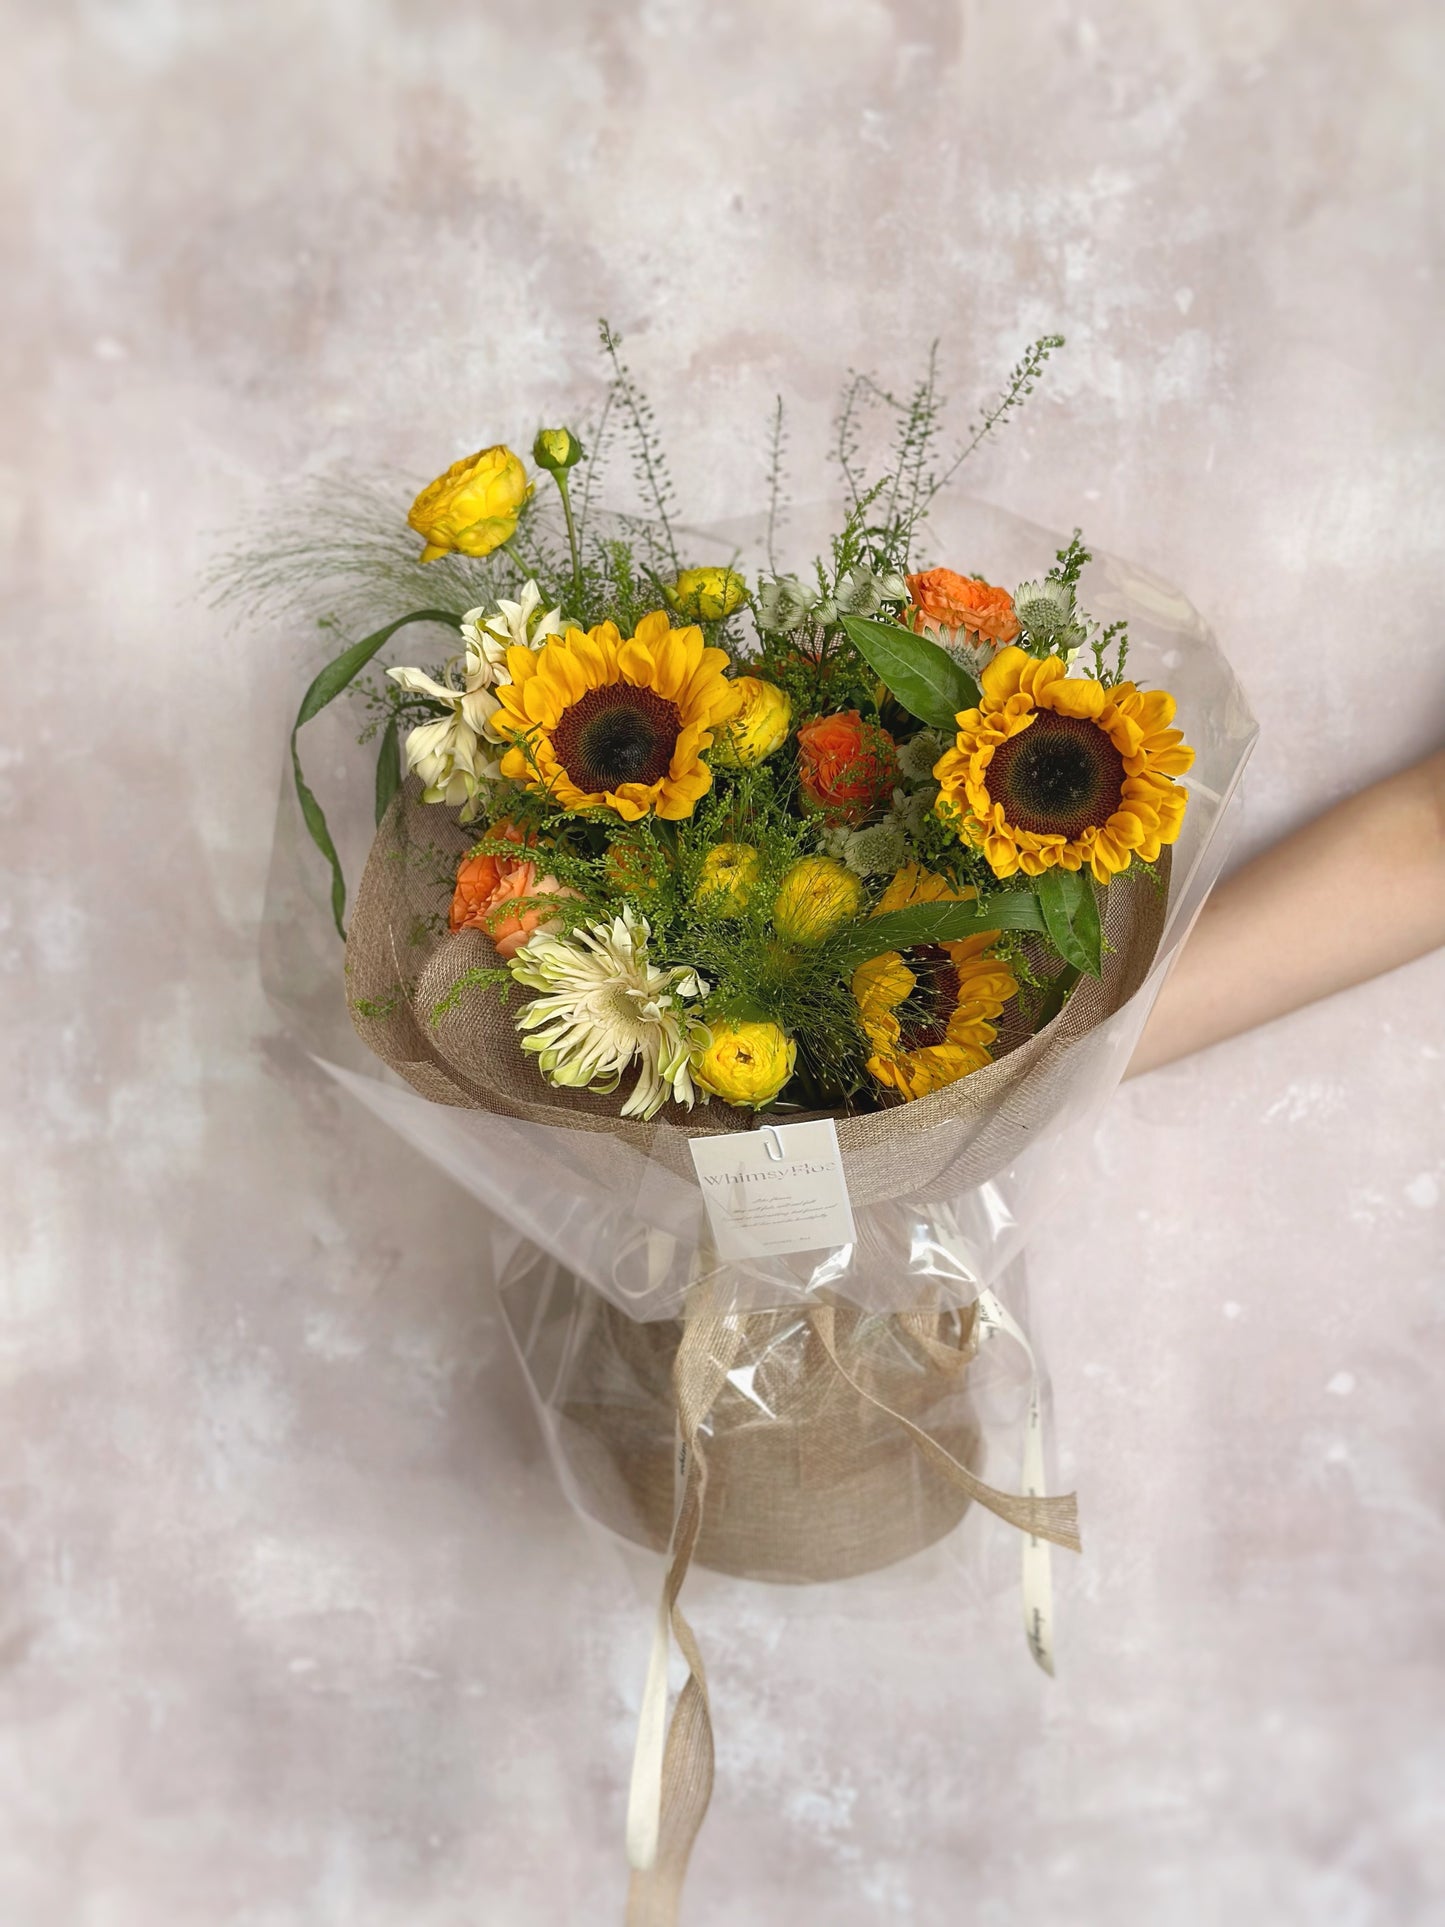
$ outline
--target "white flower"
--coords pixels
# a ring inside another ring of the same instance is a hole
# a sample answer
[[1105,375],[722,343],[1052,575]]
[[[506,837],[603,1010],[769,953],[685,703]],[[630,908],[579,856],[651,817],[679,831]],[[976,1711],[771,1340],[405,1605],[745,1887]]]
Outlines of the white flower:
[[860,877],[891,875],[902,867],[908,858],[908,842],[903,830],[894,820],[885,820],[852,833],[843,852],[843,861],[847,867]]
[[538,932],[518,951],[510,966],[514,979],[542,993],[517,1016],[524,1049],[536,1053],[540,1070],[554,1086],[612,1093],[635,1062],[640,1066],[636,1085],[622,1109],[621,1116],[651,1119],[669,1098],[689,1107],[708,1096],[692,1080],[688,1059],[706,1027],[680,1003],[706,995],[708,986],[695,970],[658,968],[647,959],[650,926],[625,907],[619,917],[559,936]]
[[943,732],[926,727],[898,747],[899,765],[904,777],[915,784],[932,780],[933,770],[953,740]]
[[500,776],[500,763],[483,749],[483,737],[500,704],[488,687],[465,685],[458,689],[450,680],[455,660],[444,671],[449,680],[443,684],[416,668],[394,667],[386,673],[406,691],[445,706],[449,714],[409,730],[404,746],[407,771],[419,774],[423,784],[423,800],[461,808],[461,821],[468,822],[476,816],[482,783]]
[[462,618],[461,631],[467,642],[468,673],[476,675],[480,687],[511,681],[506,671],[506,651],[512,647],[540,648],[548,638],[563,634],[560,607],[542,613],[543,597],[534,579],[523,585],[518,601],[499,598],[494,612],[488,613],[483,606],[472,609]]
[[894,790],[892,807],[884,822],[897,825],[907,839],[917,840],[922,834],[925,822],[931,816],[939,791],[938,784],[931,783],[910,791],[900,788]]
[[539,614],[543,599],[535,581],[527,581],[517,602],[499,598],[495,614],[479,607],[467,613],[460,625],[465,652],[448,660],[440,682],[415,667],[395,667],[386,673],[406,691],[445,706],[450,715],[411,729],[405,743],[407,769],[421,774],[424,800],[462,808],[462,822],[475,818],[482,782],[498,778],[501,764],[482,745],[504,741],[492,723],[501,706],[493,691],[497,684],[510,681],[506,668],[506,650],[513,646],[538,647],[549,636],[561,633],[560,609]]

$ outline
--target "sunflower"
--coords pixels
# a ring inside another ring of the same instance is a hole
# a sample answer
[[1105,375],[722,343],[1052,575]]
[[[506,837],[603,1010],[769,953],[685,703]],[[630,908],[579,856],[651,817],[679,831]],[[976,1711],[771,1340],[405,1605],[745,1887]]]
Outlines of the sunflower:
[[1075,872],[1087,864],[1100,884],[1128,868],[1134,854],[1149,862],[1178,837],[1188,797],[1174,779],[1189,769],[1194,756],[1172,725],[1176,703],[1167,693],[1070,677],[1058,657],[1036,658],[1009,646],[983,669],[980,707],[960,714],[956,741],[934,768],[941,790],[935,812],[966,841],[981,849],[997,876],[1037,875],[1054,866]]
[[[994,1020],[1018,986],[1008,966],[989,953],[999,934],[992,930],[958,942],[923,945],[879,955],[856,969],[851,985],[864,1029],[874,1050],[866,1065],[873,1077],[908,1100],[920,1098],[988,1064],[996,1034]],[[875,908],[874,915],[932,901],[968,901],[975,893],[969,888],[954,889],[945,879],[910,863],[897,873]]]
[[515,647],[506,652],[510,682],[497,685],[496,733],[511,744],[502,761],[502,775],[523,781],[571,811],[606,805],[630,822],[650,813],[669,819],[688,818],[713,778],[700,756],[737,705],[737,692],[724,673],[730,663],[725,651],[706,647],[699,627],[672,628],[664,612],[645,616],[627,640],[610,621],[586,632],[573,628],[536,650]]

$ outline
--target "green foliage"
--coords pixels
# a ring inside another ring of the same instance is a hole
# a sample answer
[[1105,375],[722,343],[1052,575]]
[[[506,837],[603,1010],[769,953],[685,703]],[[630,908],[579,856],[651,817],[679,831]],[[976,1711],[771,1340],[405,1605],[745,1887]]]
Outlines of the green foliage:
[[599,321],[600,342],[613,370],[613,387],[619,412],[623,415],[631,434],[635,477],[656,516],[664,547],[675,575],[680,567],[672,523],[676,512],[676,496],[668,465],[657,438],[654,410],[644,392],[640,389],[620,353],[621,341],[604,318]]
[[1042,916],[1043,926],[1055,950],[1071,967],[1096,977],[1102,973],[1102,929],[1096,892],[1091,875],[1085,870],[1070,872],[1056,867],[1046,870],[1034,882],[1034,891]]
[[1038,898],[1029,891],[1001,891],[980,902],[931,902],[854,920],[829,942],[828,952],[840,969],[851,969],[885,952],[961,941],[992,929],[1041,931],[1046,927]]
[[903,707],[927,725],[950,732],[955,728],[957,715],[978,705],[979,689],[960,662],[939,644],[896,625],[846,615],[840,618],[844,633]]
[[418,622],[452,623],[454,619],[445,611],[425,609],[400,617],[344,650],[317,674],[304,695],[291,731],[291,757],[295,787],[307,832],[330,865],[332,877],[332,910],[338,934],[344,937],[345,884],[340,862],[323,810],[303,777],[298,744],[299,730],[340,694],[398,630]]

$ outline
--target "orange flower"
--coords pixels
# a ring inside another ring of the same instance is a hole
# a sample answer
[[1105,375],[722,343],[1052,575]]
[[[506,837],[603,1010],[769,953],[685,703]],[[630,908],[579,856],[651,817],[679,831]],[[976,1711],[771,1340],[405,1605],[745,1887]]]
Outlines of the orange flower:
[[[460,863],[449,918],[450,929],[477,928],[488,934],[502,959],[509,960],[539,928],[552,933],[560,926],[534,900],[550,896],[575,898],[578,893],[562,885],[554,875],[538,876],[533,860],[485,854],[464,857]],[[496,825],[491,833],[521,845],[526,839],[512,824]]]
[[888,803],[900,776],[896,745],[886,731],[862,720],[857,711],[847,711],[814,720],[798,730],[798,785],[805,807],[821,814],[832,824],[864,822]]
[[964,630],[972,640],[987,640],[997,646],[1015,641],[1021,627],[1008,591],[942,567],[906,577],[914,607],[905,618],[918,633],[940,636],[944,641]]

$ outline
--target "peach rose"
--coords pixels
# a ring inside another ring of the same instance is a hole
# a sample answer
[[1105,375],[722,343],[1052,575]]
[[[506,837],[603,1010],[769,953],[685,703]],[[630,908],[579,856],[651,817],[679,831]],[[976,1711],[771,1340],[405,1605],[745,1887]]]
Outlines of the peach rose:
[[[539,877],[532,859],[482,854],[461,859],[449,917],[450,929],[477,928],[488,934],[502,959],[509,960],[539,928],[553,934],[560,926],[535,899],[551,896],[576,898],[578,894],[547,873]],[[523,835],[510,825],[497,825],[491,832],[521,845]]]
[[997,646],[1013,642],[1021,631],[1011,595],[1005,590],[941,567],[906,577],[914,608],[908,613],[909,625],[919,633],[948,637],[965,630],[974,639],[986,640]]

